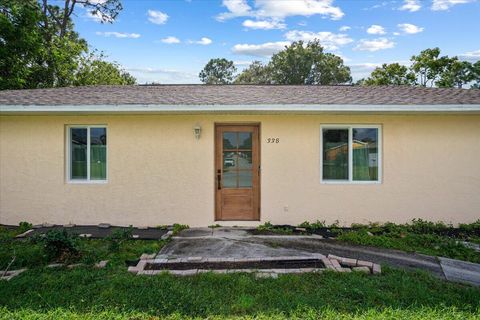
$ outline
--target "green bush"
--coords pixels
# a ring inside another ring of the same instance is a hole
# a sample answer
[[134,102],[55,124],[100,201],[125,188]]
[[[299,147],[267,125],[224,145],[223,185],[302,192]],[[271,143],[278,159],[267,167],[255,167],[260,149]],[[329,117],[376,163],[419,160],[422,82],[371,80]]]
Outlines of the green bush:
[[24,221],[23,221],[19,223],[19,227],[17,229],[18,234],[24,233],[25,232],[31,229],[32,229],[32,224]]
[[35,244],[38,243],[42,244],[45,253],[49,261],[67,262],[67,263],[75,260],[79,258],[80,254],[78,247],[79,239],[78,235],[73,234],[69,234],[66,229],[54,229],[48,231],[45,235],[41,235],[37,236],[31,238],[31,242]]
[[109,243],[109,250],[114,252],[118,252],[120,248],[121,243],[125,241],[133,238],[133,228],[134,227],[130,226],[128,228],[124,229],[125,228],[114,229],[110,235],[110,236],[106,237],[106,239]]
[[176,235],[183,230],[188,229],[189,229],[189,226],[187,225],[179,224],[175,223],[174,225],[173,223],[172,229],[173,227],[172,231],[173,229],[173,235]]

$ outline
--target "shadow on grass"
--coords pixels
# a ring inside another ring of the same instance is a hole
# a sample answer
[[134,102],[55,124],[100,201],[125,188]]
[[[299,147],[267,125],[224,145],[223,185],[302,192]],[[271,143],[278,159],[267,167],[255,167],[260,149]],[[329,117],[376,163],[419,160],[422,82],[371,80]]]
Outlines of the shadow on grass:
[[23,313],[31,314],[31,318],[74,318],[78,316],[82,319],[97,318],[142,319],[149,316],[192,317],[264,316],[268,318],[291,318],[297,316],[301,318],[336,318],[358,316],[390,318],[424,318],[443,316],[465,318],[478,316],[480,311],[480,289],[444,282],[422,272],[410,272],[386,268],[380,277],[355,273],[341,274],[328,272],[321,274],[287,275],[274,279],[257,279],[252,275],[245,274],[227,275],[204,274],[193,277],[175,277],[167,275],[151,276],[133,276],[119,267],[101,270],[87,268],[72,270],[60,270],[38,269],[30,270],[9,282],[0,282],[0,314],[20,319]]

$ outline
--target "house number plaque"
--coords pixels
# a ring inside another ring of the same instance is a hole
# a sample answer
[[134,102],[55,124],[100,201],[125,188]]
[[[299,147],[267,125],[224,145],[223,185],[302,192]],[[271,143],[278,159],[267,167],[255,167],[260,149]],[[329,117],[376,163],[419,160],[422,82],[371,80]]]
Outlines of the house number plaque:
[[271,138],[267,138],[266,141],[266,142],[270,144],[273,143],[278,144],[280,141],[281,140],[277,137],[269,137]]

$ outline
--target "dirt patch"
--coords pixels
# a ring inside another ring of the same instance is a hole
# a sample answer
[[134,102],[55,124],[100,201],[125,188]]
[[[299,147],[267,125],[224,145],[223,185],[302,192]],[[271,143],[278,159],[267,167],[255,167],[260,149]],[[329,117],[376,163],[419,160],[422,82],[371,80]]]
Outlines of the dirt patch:
[[194,269],[215,270],[242,269],[288,269],[311,268],[325,268],[324,263],[320,260],[313,259],[303,260],[294,259],[290,260],[257,261],[235,262],[195,262],[173,263],[147,263],[144,270],[190,270]]

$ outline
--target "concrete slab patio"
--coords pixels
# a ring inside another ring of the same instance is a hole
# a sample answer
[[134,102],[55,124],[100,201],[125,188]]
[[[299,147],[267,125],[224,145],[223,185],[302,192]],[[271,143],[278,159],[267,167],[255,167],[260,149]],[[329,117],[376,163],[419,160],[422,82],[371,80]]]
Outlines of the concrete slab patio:
[[157,258],[185,258],[192,257],[215,258],[243,258],[276,257],[282,256],[301,257],[316,254],[328,255],[329,254],[379,263],[401,268],[425,270],[442,279],[480,286],[480,265],[474,264],[468,264],[468,272],[464,272],[469,276],[462,276],[462,268],[467,268],[465,264],[459,263],[455,264],[455,272],[448,272],[452,267],[441,267],[448,263],[452,264],[451,259],[440,259],[422,254],[408,253],[397,250],[350,245],[331,239],[323,239],[317,236],[288,236],[281,235],[275,236],[265,236],[251,235],[246,228],[196,228],[184,230],[175,237],[158,253]]

